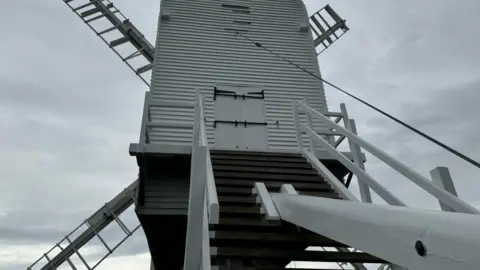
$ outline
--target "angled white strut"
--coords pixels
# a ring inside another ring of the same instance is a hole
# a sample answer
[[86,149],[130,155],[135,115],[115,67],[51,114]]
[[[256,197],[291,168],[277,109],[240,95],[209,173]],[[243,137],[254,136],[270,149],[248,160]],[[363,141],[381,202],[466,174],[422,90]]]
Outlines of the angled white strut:
[[271,197],[280,216],[284,220],[378,257],[409,270],[478,270],[480,265],[480,215],[416,209],[398,206],[378,205],[308,196],[270,193]]

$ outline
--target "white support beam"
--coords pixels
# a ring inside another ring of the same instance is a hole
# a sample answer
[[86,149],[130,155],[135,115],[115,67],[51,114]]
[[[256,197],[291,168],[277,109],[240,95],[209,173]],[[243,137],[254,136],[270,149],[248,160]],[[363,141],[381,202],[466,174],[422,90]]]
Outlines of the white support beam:
[[203,223],[205,202],[206,168],[207,148],[203,146],[195,146],[192,155],[190,185],[189,199],[187,224],[186,243],[185,249],[184,270],[196,270],[200,269],[202,260],[202,253]]
[[[365,171],[365,168],[363,160],[361,156],[361,150],[359,146],[352,141],[353,140],[348,139],[348,143],[353,156],[353,160],[355,165],[364,171]],[[357,134],[355,123],[353,120],[349,119],[348,113],[346,107],[343,102],[340,106],[341,111],[344,116],[343,119],[346,129],[353,133],[353,134]],[[364,181],[359,181],[358,184],[361,198],[362,202],[372,203],[372,200],[369,187]]]
[[[297,102],[303,109],[314,116],[319,118],[324,121],[325,124],[334,129],[367,151],[397,171],[429,193],[453,209],[458,212],[480,214],[480,211],[446,191],[438,187],[428,179],[401,162],[397,160],[382,150],[330,120],[309,106],[301,102]],[[372,189],[374,188],[370,185]]]
[[[310,145],[312,150],[312,153],[316,156],[317,149],[317,145],[315,141],[316,140],[311,139],[310,141]],[[312,129],[315,129],[313,125],[312,118],[312,116],[310,114],[306,114],[307,121],[307,125]],[[305,104],[309,105],[308,96],[307,98],[306,96],[304,100]],[[301,147],[300,149],[302,149]]]
[[[361,198],[363,202],[372,203],[372,200],[370,190],[367,184],[359,183],[359,189],[361,197]],[[354,160],[359,164],[361,169],[365,171],[366,171],[364,161],[363,163],[363,158],[361,154],[361,149],[357,144],[353,144],[355,150],[356,148],[355,153],[351,153],[354,155]],[[349,119],[349,123],[350,129],[353,134],[357,135],[357,131],[355,122],[353,119]]]
[[296,133],[297,142],[299,149],[303,149],[303,142],[302,133],[300,129],[300,122],[298,108],[297,103],[296,101],[292,101],[292,107],[294,119],[294,122]]
[[267,220],[278,220],[280,219],[279,215],[264,183],[260,182],[256,182],[252,191],[252,193],[256,195],[256,202],[261,204],[261,209],[266,215]]
[[324,148],[327,151],[336,159],[359,178],[360,181],[363,181],[369,186],[383,199],[388,203],[392,205],[405,206],[403,202],[389,191],[364,171],[358,167],[354,164],[347,158],[341,153],[334,148],[320,136],[312,130],[306,126],[302,126],[302,130],[307,133],[311,137],[316,139]]
[[[449,172],[448,168],[444,167],[436,167],[430,171],[430,174],[432,178],[433,183],[455,196],[458,197],[454,184]],[[454,212],[454,210],[450,207],[439,201],[441,208],[443,211],[447,211]]]
[[480,226],[480,215],[446,212],[385,205],[379,205],[299,195],[273,194],[272,192],[271,197],[282,219],[286,221],[347,245],[363,251],[410,270],[479,270],[480,258],[478,254],[480,248],[480,235],[477,230]]
[[358,201],[354,194],[352,194],[338,178],[329,171],[327,167],[318,160],[309,150],[303,149],[302,154],[317,172],[324,177],[324,178],[333,188],[336,191],[345,199],[352,201]]

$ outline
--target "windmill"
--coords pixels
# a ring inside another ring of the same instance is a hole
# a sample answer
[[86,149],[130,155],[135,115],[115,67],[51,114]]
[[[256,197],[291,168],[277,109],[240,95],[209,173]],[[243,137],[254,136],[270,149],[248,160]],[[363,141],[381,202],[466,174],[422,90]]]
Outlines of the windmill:
[[[403,165],[356,136],[355,122],[350,118],[343,104],[340,112],[328,112],[322,82],[263,51],[275,52],[312,70],[312,74],[320,76],[316,57],[349,30],[345,21],[328,5],[308,18],[302,0],[280,1],[207,0],[193,1],[162,0],[161,4],[157,42],[154,48],[141,32],[108,0],[63,0],[118,56],[123,62],[151,88],[146,94],[139,142],[130,144],[129,153],[135,157],[139,167],[139,178],[82,223],[27,269],[94,269],[141,226],[145,231],[152,259],[151,269],[283,269],[293,261],[308,261],[337,263],[342,269],[366,269],[363,263],[380,263],[382,269],[389,267],[400,269],[399,265],[409,268],[439,266],[438,260],[418,260],[426,256],[425,239],[419,239],[411,248],[411,252],[393,252],[403,244],[396,235],[387,234],[397,225],[381,221],[384,215],[399,222],[417,214],[386,208],[365,207],[365,203],[371,203],[371,189],[391,205],[405,205],[365,172],[363,149],[377,154],[395,169],[406,171]],[[406,176],[439,199],[447,210],[472,214],[479,212],[456,197],[448,173],[442,169],[434,169],[432,177],[445,187],[441,188],[414,173]],[[79,250],[92,239],[97,239],[105,248],[105,255],[94,264],[89,264]],[[126,235],[115,247],[108,245],[100,233],[111,224],[117,224]],[[141,225],[129,227],[119,216],[133,204]],[[373,227],[393,247],[392,251],[367,238]],[[353,174],[359,179],[361,203],[348,189]],[[460,218],[464,226],[474,226],[476,221],[468,215]],[[404,230],[405,242],[417,235],[417,229]],[[337,148],[347,138],[350,152],[342,152]],[[431,225],[443,217],[433,217],[418,222]],[[316,221],[319,215],[331,221],[333,226]],[[454,262],[450,262],[437,269],[454,269]],[[349,227],[354,225],[359,232],[352,236]],[[310,246],[321,247],[321,250],[305,251]],[[433,227],[435,233],[449,228]],[[365,226],[368,222],[382,226]],[[354,215],[365,211],[365,216]]]

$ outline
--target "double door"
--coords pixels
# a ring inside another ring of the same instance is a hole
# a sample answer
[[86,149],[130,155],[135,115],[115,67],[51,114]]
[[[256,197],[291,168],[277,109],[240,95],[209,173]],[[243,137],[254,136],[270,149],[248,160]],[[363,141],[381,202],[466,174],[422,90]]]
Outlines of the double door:
[[243,149],[262,150],[268,148],[267,130],[267,126],[265,114],[265,100],[264,93],[261,88],[253,87],[218,86],[214,89],[215,115],[214,125],[215,131],[215,146],[219,148],[232,149]]

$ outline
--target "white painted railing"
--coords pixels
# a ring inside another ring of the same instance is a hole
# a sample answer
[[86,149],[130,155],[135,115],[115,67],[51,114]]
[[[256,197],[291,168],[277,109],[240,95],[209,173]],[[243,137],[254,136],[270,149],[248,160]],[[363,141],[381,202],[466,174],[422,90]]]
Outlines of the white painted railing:
[[194,115],[193,138],[191,165],[191,171],[189,201],[188,214],[184,267],[185,270],[211,270],[209,235],[209,224],[217,224],[219,221],[219,206],[214,177],[205,129],[205,120],[203,107],[204,103],[203,96],[197,92],[195,103]]
[[[359,159],[361,154],[360,150],[363,149],[379,159],[423,189],[438,199],[444,205],[457,212],[470,213],[478,214],[480,211],[448,192],[434,184],[432,181],[415,171],[377,147],[356,135],[351,126],[352,122],[348,121],[345,128],[332,121],[326,116],[307,105],[305,102],[297,101],[293,101],[293,111],[295,115],[295,119],[298,120],[300,111],[305,113],[319,120],[330,129],[336,133],[348,138],[354,161],[346,157],[333,146],[318,134],[311,125],[300,125],[300,121],[296,121],[296,126],[298,145],[308,160],[324,175],[326,180],[335,187],[342,183],[331,174],[328,174],[328,170],[315,157],[316,151],[312,151],[312,155],[306,153],[302,143],[302,133],[308,134],[309,138],[319,144],[336,159],[357,176],[360,183],[364,189],[362,197],[362,201],[367,202],[370,194],[365,192],[370,188],[374,191],[389,204],[394,205],[405,206],[404,203],[369,175],[365,171],[362,167],[363,160]],[[340,193],[351,200],[355,200],[353,195],[344,189],[339,189]]]

